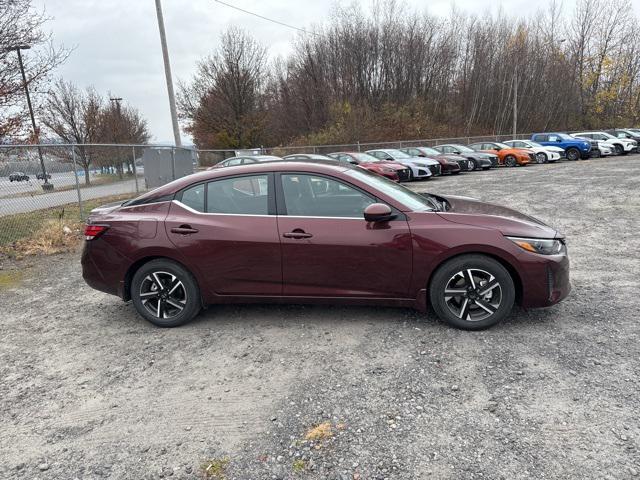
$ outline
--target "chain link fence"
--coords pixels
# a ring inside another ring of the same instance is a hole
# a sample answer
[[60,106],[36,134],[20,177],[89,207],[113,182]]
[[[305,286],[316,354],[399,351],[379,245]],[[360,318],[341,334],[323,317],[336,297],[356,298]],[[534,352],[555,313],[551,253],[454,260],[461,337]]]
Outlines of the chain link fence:
[[[230,150],[194,149],[146,145],[94,144],[71,145],[66,144],[16,145],[0,144],[0,249],[18,241],[49,222],[59,222],[77,225],[85,220],[91,209],[103,204],[132,198],[152,187],[192,172],[210,167],[225,159],[236,156],[266,154],[280,156],[296,153],[311,153],[326,154],[339,151],[364,151],[379,148],[400,148],[414,146],[435,146],[450,143],[466,144],[483,141],[501,141],[513,139],[513,135],[488,135],[367,143],[294,146]],[[528,139],[532,134],[520,134],[515,138]],[[162,161],[165,165],[162,175],[157,172],[162,169]],[[145,172],[145,159],[149,170]],[[175,165],[179,158],[180,168]]]
[[[147,190],[148,176],[145,176],[144,161],[145,155],[164,153],[169,163],[174,160],[176,151],[175,147],[163,147],[144,145],[69,145],[44,144],[40,145],[0,145],[0,247],[8,247],[51,223],[58,223],[67,228],[77,228],[92,209],[102,204],[130,199]],[[184,169],[177,169],[169,164],[162,183],[183,175]],[[193,165],[189,165],[188,174],[194,170]]]

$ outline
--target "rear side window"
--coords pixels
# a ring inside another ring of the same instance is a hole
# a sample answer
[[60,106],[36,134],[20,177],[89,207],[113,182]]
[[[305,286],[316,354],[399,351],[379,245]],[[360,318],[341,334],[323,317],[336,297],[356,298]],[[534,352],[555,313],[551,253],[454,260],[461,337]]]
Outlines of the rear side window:
[[183,191],[181,201],[183,204],[195,210],[200,212],[204,212],[205,202],[204,188],[205,188],[204,184],[199,184]]
[[207,213],[241,214],[254,215],[268,215],[268,196],[269,184],[267,175],[255,175],[253,176],[236,177],[214,181],[207,184]]

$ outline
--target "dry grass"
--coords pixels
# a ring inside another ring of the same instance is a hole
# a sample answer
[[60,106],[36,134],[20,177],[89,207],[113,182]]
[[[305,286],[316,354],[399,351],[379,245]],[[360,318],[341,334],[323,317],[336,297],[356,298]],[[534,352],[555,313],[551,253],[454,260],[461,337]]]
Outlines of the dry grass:
[[298,459],[293,462],[292,466],[292,470],[296,473],[301,473],[305,471],[307,467],[307,463],[302,459]]
[[225,457],[221,459],[212,459],[208,460],[201,465],[201,471],[203,479],[220,480],[225,480],[227,468],[230,462],[230,459]]
[[308,430],[305,436],[305,440],[314,441],[322,440],[327,439],[332,437],[333,435],[332,427],[330,422],[324,422]]
[[19,285],[24,275],[22,271],[16,270],[9,270],[7,271],[0,271],[0,290],[7,289],[14,287]]
[[65,252],[73,250],[77,247],[83,231],[84,224],[80,222],[75,222],[60,220],[46,220],[42,224],[30,237],[24,238],[19,240],[10,246],[2,247],[1,252],[13,257],[18,258],[33,255],[48,255]]

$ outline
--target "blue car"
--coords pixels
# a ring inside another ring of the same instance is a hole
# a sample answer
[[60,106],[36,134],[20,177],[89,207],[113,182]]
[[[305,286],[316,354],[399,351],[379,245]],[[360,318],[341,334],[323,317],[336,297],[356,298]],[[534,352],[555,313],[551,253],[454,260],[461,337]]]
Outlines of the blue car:
[[592,143],[587,140],[574,137],[565,133],[538,133],[532,135],[531,140],[546,146],[555,146],[564,149],[568,160],[588,159],[590,156],[592,148]]

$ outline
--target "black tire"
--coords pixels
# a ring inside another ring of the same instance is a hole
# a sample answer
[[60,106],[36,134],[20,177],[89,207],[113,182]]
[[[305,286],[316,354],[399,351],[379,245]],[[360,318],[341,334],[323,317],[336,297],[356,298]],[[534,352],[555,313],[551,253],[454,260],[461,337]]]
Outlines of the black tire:
[[505,166],[510,167],[514,167],[517,165],[517,161],[514,155],[507,155],[505,158]]
[[408,181],[410,181],[410,182],[415,180],[415,178],[413,172],[411,168],[409,168],[409,176]]
[[[492,258],[479,254],[470,254],[456,257],[442,264],[433,275],[430,285],[429,294],[430,303],[437,316],[451,326],[466,330],[479,330],[491,327],[503,320],[510,314],[515,300],[515,287],[512,277],[504,266]],[[445,291],[449,286],[449,292],[453,292],[451,285],[456,278],[463,283],[459,290],[466,290],[467,294],[446,296]],[[469,290],[463,284],[468,282],[466,275],[470,270],[475,289]],[[497,286],[483,294],[481,283],[487,281],[484,285],[492,285],[495,279]],[[458,303],[459,312],[453,312]],[[465,306],[467,314],[465,319]]]
[[566,156],[568,160],[572,161],[576,161],[580,159],[581,155],[579,150],[575,148],[568,148],[566,152]]
[[472,162],[473,166],[472,171],[475,171],[479,169],[479,165],[477,160],[472,158],[468,159]]
[[[148,321],[159,327],[174,327],[182,325],[193,319],[199,312],[202,306],[200,292],[196,281],[192,274],[179,264],[169,259],[155,259],[141,266],[135,273],[131,282],[130,293],[133,304],[140,315]],[[168,295],[168,290],[176,284],[172,277],[180,282],[181,286],[177,286],[173,292],[175,297]],[[162,293],[154,294],[153,285],[159,290],[156,279],[158,278],[163,287]],[[161,315],[152,314],[150,310],[156,310],[157,304],[161,304],[160,309]],[[182,311],[171,305],[182,304]],[[146,293],[148,300],[141,298]],[[170,317],[165,318],[169,313]],[[152,286],[148,290],[147,286]]]
[[616,143],[615,145],[614,143],[615,153],[617,155],[622,155],[625,153],[622,145]]
[[590,157],[593,158],[600,158],[602,155],[601,151],[598,149],[593,149],[592,148]]
[[461,172],[461,170],[456,170],[458,171],[452,171],[451,174],[454,175],[459,175]]
[[547,163],[548,162],[548,158],[545,152],[537,152],[539,153],[535,154],[536,163],[541,164]]

